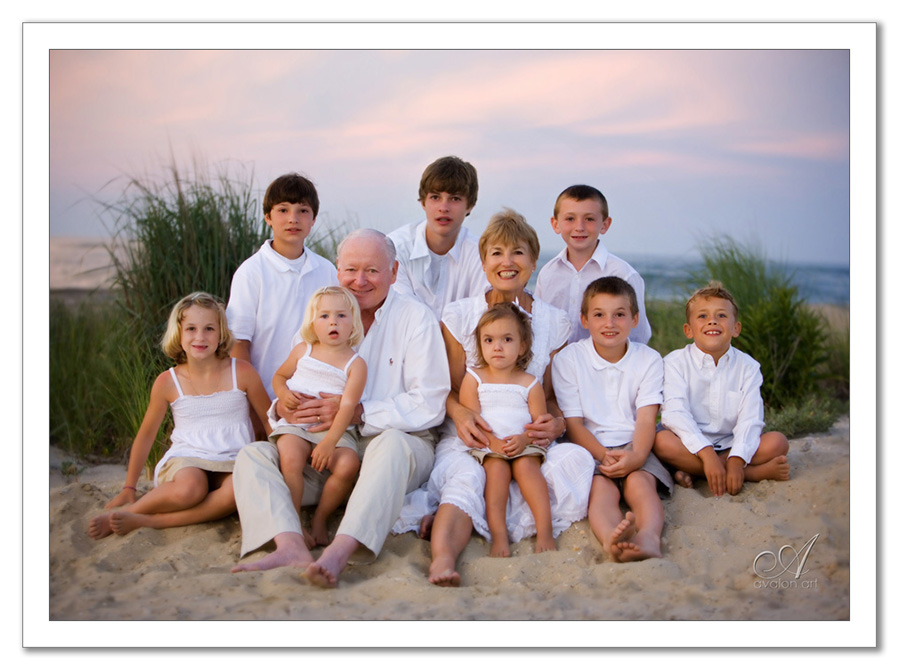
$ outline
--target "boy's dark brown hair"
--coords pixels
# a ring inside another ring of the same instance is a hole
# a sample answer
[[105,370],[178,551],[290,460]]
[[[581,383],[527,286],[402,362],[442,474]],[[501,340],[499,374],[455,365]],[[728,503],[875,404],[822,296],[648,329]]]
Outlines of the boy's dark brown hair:
[[307,178],[296,173],[289,173],[276,178],[268,187],[263,198],[263,211],[264,215],[270,215],[272,208],[279,203],[300,203],[308,205],[312,210],[313,218],[317,218],[319,207],[319,198],[314,184]]
[[530,317],[526,314],[515,304],[508,302],[503,302],[495,305],[487,310],[480,318],[474,332],[476,343],[476,357],[480,368],[487,367],[487,363],[483,355],[480,338],[482,329],[492,323],[506,317],[512,318],[518,326],[521,339],[525,346],[525,350],[516,361],[517,367],[522,370],[526,370],[533,356],[532,352],[533,334],[530,322]]
[[469,163],[455,156],[448,156],[437,159],[429,165],[422,174],[419,190],[419,201],[423,203],[428,193],[440,193],[444,192],[466,197],[468,208],[473,208],[477,202],[478,190],[478,181],[476,169]]
[[738,306],[732,294],[717,280],[711,280],[708,285],[696,290],[688,300],[685,307],[686,321],[689,322],[692,304],[699,298],[719,298],[727,301],[732,304],[734,311],[734,318],[738,318]]
[[630,283],[618,277],[610,276],[606,276],[597,279],[590,283],[586,289],[582,300],[581,313],[583,316],[587,316],[589,307],[589,302],[595,295],[602,294],[617,296],[626,296],[633,316],[637,316],[639,312],[635,290]]
[[580,202],[586,200],[597,200],[600,205],[600,210],[603,220],[607,219],[609,215],[609,210],[608,203],[604,195],[597,188],[587,185],[580,184],[567,187],[558,197],[555,204],[553,217],[557,219],[559,215],[560,204],[563,199],[571,199]]

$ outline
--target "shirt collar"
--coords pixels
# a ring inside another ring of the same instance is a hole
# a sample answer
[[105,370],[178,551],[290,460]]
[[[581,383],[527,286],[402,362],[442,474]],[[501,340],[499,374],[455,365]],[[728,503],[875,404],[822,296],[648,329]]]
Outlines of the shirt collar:
[[[427,221],[425,220],[416,226],[413,235],[413,244],[409,259],[430,258],[432,252],[427,245],[426,236],[426,231]],[[454,261],[458,261],[458,258],[461,252],[461,248],[468,230],[463,226],[460,230],[453,246],[447,253]]]
[[[599,239],[596,248],[588,262],[595,261],[602,271],[604,269],[608,259],[609,253]],[[574,267],[568,259],[567,248],[565,246],[549,263],[559,262],[574,270]]]
[[733,357],[733,346],[730,346],[726,352],[720,358],[716,367],[713,357],[709,354],[704,352],[694,343],[690,343],[688,346],[689,355],[695,366],[700,369],[704,367],[709,367],[713,368],[718,367],[725,367]]
[[[262,248],[263,257],[274,267],[281,272],[286,272],[293,271],[291,264],[281,255],[272,248],[272,240],[268,239],[263,243]],[[305,258],[300,271],[301,275],[309,271],[309,263],[310,255],[307,248],[304,245],[304,251],[301,258]]]
[[624,356],[618,361],[614,363],[608,361],[602,357],[597,353],[590,337],[587,337],[584,341],[591,355],[589,359],[593,367],[598,370],[614,369],[619,370],[631,353],[633,349],[632,343],[628,340],[628,345]]

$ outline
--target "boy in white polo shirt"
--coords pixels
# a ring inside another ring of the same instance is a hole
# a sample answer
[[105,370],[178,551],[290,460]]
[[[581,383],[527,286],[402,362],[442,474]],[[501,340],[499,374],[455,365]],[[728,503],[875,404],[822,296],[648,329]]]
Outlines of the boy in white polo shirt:
[[[568,346],[555,356],[552,365],[553,386],[558,404],[566,420],[567,439],[582,446],[592,454],[596,463],[588,507],[588,518],[593,532],[613,561],[632,561],[661,556],[661,534],[665,513],[657,490],[660,484],[669,494],[673,486],[671,475],[652,453],[657,413],[662,400],[663,364],[659,354],[647,346],[629,340],[629,335],[640,320],[635,291],[629,283],[618,277],[603,277],[588,284],[582,300],[581,323],[590,336]],[[622,516],[619,505],[621,495],[632,510]]]
[[625,261],[609,252],[598,238],[608,231],[612,223],[606,198],[598,189],[587,185],[574,185],[565,189],[557,198],[551,223],[553,230],[563,238],[566,247],[543,267],[537,277],[535,296],[565,311],[572,325],[569,343],[587,338],[588,332],[581,322],[581,302],[585,289],[593,280],[606,276],[616,276],[628,282],[635,289],[640,317],[630,336],[632,342],[648,344],[651,336],[651,329],[644,307],[644,281],[637,271]]
[[484,292],[490,288],[483,271],[478,248],[478,240],[463,224],[477,202],[478,188],[477,172],[471,164],[455,156],[446,156],[436,160],[425,169],[420,181],[419,198],[426,217],[424,221],[406,225],[388,234],[396,249],[399,266],[395,288],[398,292],[413,295],[430,307],[437,319],[441,319],[444,306],[452,302]]
[[277,177],[267,188],[263,201],[264,221],[272,228],[272,238],[265,241],[260,249],[240,265],[233,276],[227,312],[228,322],[236,340],[231,356],[250,361],[259,373],[270,399],[276,397],[272,385],[273,375],[291,351],[291,340],[301,325],[306,305],[311,295],[322,286],[337,285],[336,268],[331,262],[306,248],[304,243],[314,224],[319,208],[319,201],[314,183],[295,172]]
[[662,417],[663,429],[656,436],[654,451],[659,458],[676,469],[675,480],[684,487],[693,487],[693,477],[705,477],[713,493],[720,497],[725,491],[735,496],[741,489],[744,481],[785,480],[789,478],[789,467],[786,456],[789,446],[786,436],[778,432],[761,433],[764,426],[764,407],[760,391],[763,380],[758,363],[745,353],[731,346],[731,341],[741,333],[741,323],[737,320],[738,310],[734,297],[716,281],[696,291],[687,302],[684,333],[693,342],[682,349],[671,352],[664,359],[665,378]]

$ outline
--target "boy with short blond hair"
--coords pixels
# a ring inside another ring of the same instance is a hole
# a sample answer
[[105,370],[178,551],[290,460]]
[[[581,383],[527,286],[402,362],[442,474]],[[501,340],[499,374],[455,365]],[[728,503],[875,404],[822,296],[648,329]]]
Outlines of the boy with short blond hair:
[[[630,284],[618,277],[603,277],[588,284],[582,300],[581,323],[590,336],[568,346],[554,356],[552,367],[553,386],[558,404],[566,420],[567,439],[583,447],[592,454],[596,463],[588,507],[588,520],[595,535],[613,561],[632,561],[661,556],[661,534],[664,522],[664,513],[658,491],[660,484],[669,494],[674,484],[667,470],[652,453],[657,411],[662,400],[663,367],[660,355],[648,346],[628,340],[639,321],[636,293]],[[623,517],[619,505],[621,496],[631,508]]]
[[477,172],[471,164],[455,156],[446,156],[436,160],[426,168],[420,180],[419,199],[426,216],[425,220],[398,228],[389,234],[396,248],[399,267],[395,288],[399,292],[413,295],[430,307],[435,316],[440,320],[445,304],[486,291],[489,287],[484,274],[477,246],[477,239],[463,224],[477,202],[478,188]]
[[336,267],[330,262],[307,248],[305,242],[315,222],[319,208],[319,199],[314,184],[307,178],[295,173],[281,175],[268,186],[263,201],[264,219],[272,230],[272,238],[265,241],[259,250],[240,265],[233,275],[227,313],[228,322],[236,340],[231,356],[249,361],[259,373],[270,399],[276,397],[272,385],[273,375],[290,353],[292,338],[301,326],[306,305],[311,295],[322,286],[337,285]]
[[565,189],[557,198],[551,223],[553,230],[563,238],[566,247],[543,267],[537,277],[535,296],[566,311],[572,324],[570,343],[585,339],[588,334],[580,319],[581,299],[587,286],[594,280],[606,276],[616,276],[628,282],[634,289],[641,318],[631,333],[630,341],[647,344],[651,336],[651,328],[645,312],[644,299],[645,288],[643,279],[631,265],[608,251],[598,238],[608,231],[612,223],[606,198],[597,188],[586,185],[574,185]]
[[745,353],[731,346],[732,339],[739,336],[742,327],[738,319],[738,307],[732,295],[718,281],[696,291],[687,302],[684,334],[694,342],[664,358],[665,376],[662,421],[663,430],[658,431],[653,451],[660,459],[676,469],[675,481],[686,487],[693,487],[693,477],[705,477],[713,493],[720,497],[725,491],[735,496],[742,488],[744,481],[785,480],[789,478],[789,467],[786,456],[789,446],[786,436],[778,432],[764,433],[764,406],[761,395],[762,376],[758,362]]

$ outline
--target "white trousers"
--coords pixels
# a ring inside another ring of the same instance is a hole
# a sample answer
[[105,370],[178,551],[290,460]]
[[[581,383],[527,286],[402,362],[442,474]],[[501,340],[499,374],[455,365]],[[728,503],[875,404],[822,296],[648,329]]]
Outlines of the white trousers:
[[[436,435],[435,431],[422,431],[409,434],[393,428],[373,437],[362,437],[359,444],[362,461],[359,477],[346,506],[346,510],[337,532],[355,538],[362,546],[353,557],[353,562],[371,562],[377,557],[390,530],[399,515],[406,493],[416,489],[426,482],[434,463]],[[241,449],[235,463],[233,475],[234,490],[242,531],[241,557],[260,547],[282,532],[302,533],[301,523],[281,473],[277,448],[269,442],[255,442]],[[304,473],[303,506],[317,504],[328,473],[318,473],[307,464]]]

